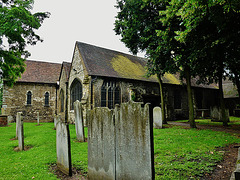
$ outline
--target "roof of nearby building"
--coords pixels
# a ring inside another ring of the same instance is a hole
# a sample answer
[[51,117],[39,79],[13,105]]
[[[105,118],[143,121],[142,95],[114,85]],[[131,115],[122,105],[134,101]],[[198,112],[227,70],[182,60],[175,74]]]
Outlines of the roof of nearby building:
[[[112,50],[95,46],[80,42],[76,42],[76,46],[77,46],[83,59],[87,71],[89,75],[106,77],[110,77],[128,79],[145,81],[154,82],[158,82],[157,78],[156,76],[152,76],[148,78],[146,76],[146,70],[145,68],[147,61],[145,58],[143,58],[127,54]],[[178,85],[182,84],[178,74],[176,75],[166,73],[163,78],[163,83],[174,84]],[[192,86],[212,88],[217,89],[216,85],[199,85],[196,83],[196,79],[192,79]]]
[[238,93],[237,88],[233,83],[233,82],[228,79],[227,79],[223,81],[223,86],[224,98],[235,98],[239,97]]
[[41,83],[57,83],[58,79],[59,81],[59,76],[61,69],[61,64],[55,63],[45,62],[39,61],[27,60],[25,61],[26,67],[25,72],[21,75],[23,76],[16,81],[19,82],[24,82]]
[[59,80],[60,80],[62,73],[63,69],[65,71],[66,79],[68,80],[69,79],[69,75],[71,67],[71,63],[70,62],[66,62],[64,60],[61,67],[61,71],[59,76]]

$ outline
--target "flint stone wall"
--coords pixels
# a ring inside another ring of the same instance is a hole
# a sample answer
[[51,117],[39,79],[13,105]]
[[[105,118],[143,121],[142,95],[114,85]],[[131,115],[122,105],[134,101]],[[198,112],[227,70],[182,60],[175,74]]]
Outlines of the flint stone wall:
[[88,171],[89,179],[108,180],[123,179],[130,180],[139,179],[146,180],[154,179],[153,150],[152,127],[152,119],[149,115],[149,104],[146,104],[143,109],[140,103],[129,102],[121,104],[121,106],[116,106],[114,110],[110,110],[107,108],[95,108],[89,112],[88,143]]

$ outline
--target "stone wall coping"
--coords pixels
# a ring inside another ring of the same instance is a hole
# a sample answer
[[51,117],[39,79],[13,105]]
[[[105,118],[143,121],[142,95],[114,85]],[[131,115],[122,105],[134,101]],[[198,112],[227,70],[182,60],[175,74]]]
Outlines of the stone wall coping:
[[240,178],[240,147],[238,147],[238,157],[236,163],[236,168],[234,172],[233,172],[231,177],[230,180],[239,180]]

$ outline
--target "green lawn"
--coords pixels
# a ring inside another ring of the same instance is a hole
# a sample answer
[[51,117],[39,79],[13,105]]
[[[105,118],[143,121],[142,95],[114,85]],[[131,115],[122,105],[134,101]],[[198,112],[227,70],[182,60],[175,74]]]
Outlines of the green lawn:
[[[203,125],[214,125],[221,126],[224,124],[221,122],[214,122],[210,120],[212,119],[197,119],[194,121],[198,124]],[[228,124],[231,126],[232,125],[240,125],[240,117],[235,117],[231,116],[229,117],[230,121]],[[176,122],[188,122],[188,120],[179,120]]]
[[[190,179],[191,177],[195,179],[199,178],[204,172],[210,172],[216,163],[221,160],[223,156],[223,152],[216,151],[216,147],[224,146],[233,143],[240,143],[240,139],[232,135],[221,132],[215,132],[208,130],[185,129],[178,127],[165,126],[165,129],[154,129],[154,135],[155,163],[156,179]],[[16,152],[12,149],[18,145],[18,140],[9,140],[15,137],[15,123],[11,123],[9,127],[0,127],[0,179],[57,179],[55,175],[49,170],[49,165],[56,163],[56,132],[53,128],[53,123],[42,123],[41,126],[36,126],[36,123],[24,123],[25,145],[33,147],[30,150],[21,152]],[[87,174],[87,143],[80,143],[76,141],[75,129],[75,125],[70,125],[72,159],[72,162],[74,167],[81,170],[83,173]]]

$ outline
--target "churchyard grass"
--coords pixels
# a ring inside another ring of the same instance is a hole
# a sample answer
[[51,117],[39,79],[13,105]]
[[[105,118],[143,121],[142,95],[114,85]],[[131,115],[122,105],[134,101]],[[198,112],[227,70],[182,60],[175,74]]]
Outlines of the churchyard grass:
[[[172,127],[165,124],[163,129],[154,129],[154,143],[155,169],[156,179],[189,179],[191,178],[196,179],[205,173],[211,171],[218,161],[222,159],[223,155],[223,151],[217,151],[215,147],[222,147],[228,144],[236,143],[240,143],[240,139],[227,133],[208,130],[185,129],[181,127]],[[9,140],[15,137],[15,123],[11,123],[9,127],[0,127],[0,179],[58,179],[51,171],[50,166],[56,163],[56,132],[53,128],[53,123],[40,123],[42,126],[36,126],[36,123],[24,123],[25,145],[33,147],[27,151],[15,152],[14,149],[18,144],[17,140]],[[87,142],[81,143],[77,142],[76,137],[75,129],[74,125],[70,125],[71,142],[72,162],[73,166],[86,175],[87,171]],[[87,134],[86,127],[85,129],[85,137]]]
[[[217,125],[221,126],[224,124],[221,122],[215,122],[210,120],[212,119],[197,119],[194,121],[198,124],[203,125]],[[227,124],[231,126],[232,125],[240,125],[240,117],[237,117],[231,116],[230,117],[229,116],[230,122]],[[179,120],[176,122],[188,122],[188,120]]]

